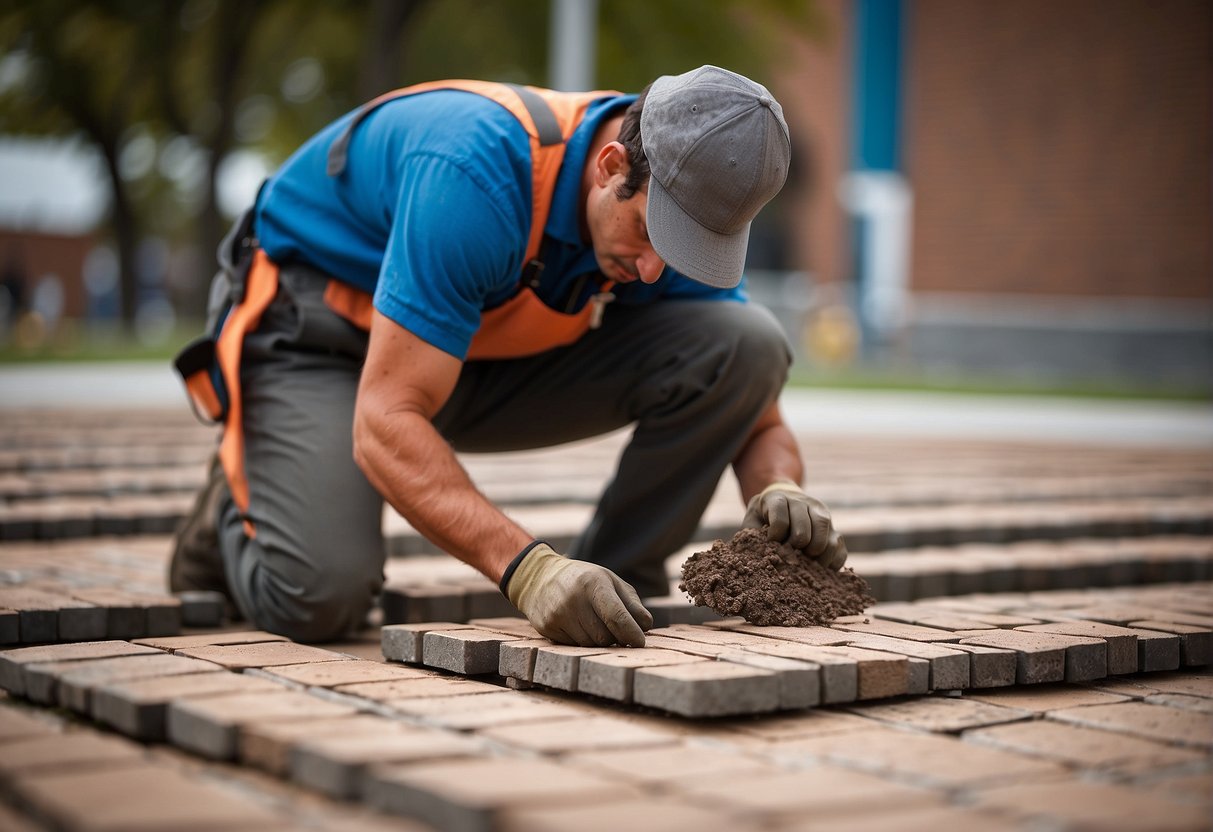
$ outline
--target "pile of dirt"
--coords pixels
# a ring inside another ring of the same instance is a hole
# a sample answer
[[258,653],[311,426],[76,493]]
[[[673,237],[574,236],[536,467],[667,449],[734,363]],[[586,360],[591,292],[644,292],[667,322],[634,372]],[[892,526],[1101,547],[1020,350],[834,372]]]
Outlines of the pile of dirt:
[[716,540],[710,550],[693,554],[683,565],[681,588],[697,605],[709,607],[724,616],[741,616],[751,623],[761,625],[800,626],[828,625],[837,617],[858,614],[875,602],[865,581],[848,568],[834,572],[799,550],[769,540],[764,529],[742,529],[728,542]]

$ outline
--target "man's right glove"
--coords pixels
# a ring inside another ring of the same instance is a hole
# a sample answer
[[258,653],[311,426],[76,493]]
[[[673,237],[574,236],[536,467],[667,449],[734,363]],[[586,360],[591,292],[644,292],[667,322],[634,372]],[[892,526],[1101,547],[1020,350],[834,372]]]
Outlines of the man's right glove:
[[515,606],[541,634],[555,642],[585,646],[608,646],[616,643],[637,647],[645,646],[644,631],[652,626],[652,616],[642,604],[637,593],[631,586],[605,567],[561,556],[543,541],[535,541],[518,555],[502,577],[500,587]]
[[820,501],[806,494],[796,483],[784,480],[769,485],[749,501],[742,528],[755,528],[768,527],[768,538],[801,550],[828,568],[838,570],[845,564],[848,554],[845,542],[833,526],[829,509]]

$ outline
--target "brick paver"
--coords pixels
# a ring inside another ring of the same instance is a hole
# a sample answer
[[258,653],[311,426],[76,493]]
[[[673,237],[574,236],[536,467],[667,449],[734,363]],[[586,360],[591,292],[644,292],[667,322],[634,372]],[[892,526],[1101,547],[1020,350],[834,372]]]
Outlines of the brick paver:
[[972,699],[932,696],[885,703],[874,703],[850,707],[851,712],[867,718],[932,732],[955,733],[977,727],[1019,721],[1030,717],[1030,713],[1020,709],[987,703]]
[[92,640],[107,638],[107,609],[55,593],[30,588],[16,587],[0,587],[0,607],[18,612],[18,629],[20,641],[26,643]]
[[455,735],[446,731],[408,727],[393,722],[374,734],[336,734],[310,738],[299,743],[291,753],[290,769],[292,778],[299,783],[335,797],[352,798],[359,797],[363,787],[363,775],[370,766],[385,764],[474,757],[484,753],[483,745],[470,737]]
[[21,778],[14,787],[17,794],[31,806],[35,815],[45,818],[57,827],[88,832],[116,832],[120,830],[180,828],[184,820],[197,829],[279,828],[280,817],[254,800],[206,784],[177,771],[155,764],[142,764],[115,768],[106,767],[85,771],[48,773]]
[[423,663],[424,633],[431,631],[446,631],[470,627],[470,625],[438,620],[434,620],[429,623],[405,623],[384,625],[381,629],[381,645],[382,653],[387,660],[415,663]]
[[0,687],[12,694],[25,695],[25,668],[37,664],[86,660],[155,653],[153,648],[122,641],[102,641],[18,648],[0,652]]
[[619,748],[636,748],[669,744],[676,741],[674,735],[643,727],[612,716],[588,716],[571,723],[564,719],[553,721],[491,727],[478,732],[481,736],[520,749],[548,754],[559,754],[580,751]]
[[692,746],[685,743],[666,746],[578,753],[568,755],[565,759],[568,764],[577,768],[590,770],[629,783],[642,786],[668,785],[680,782],[694,783],[705,777],[776,773],[780,770],[770,763],[719,748]]
[[581,657],[600,655],[609,652],[606,648],[582,647],[559,645],[549,645],[536,648],[532,678],[535,683],[565,691],[577,691],[578,684]]
[[[863,573],[883,603],[834,627],[756,627],[735,619],[690,626],[709,611],[688,607],[678,593],[649,601],[663,618],[643,650],[554,648],[513,611],[490,582],[445,555],[388,559],[383,619],[416,621],[315,649],[247,629],[138,639],[161,654],[127,662],[128,644],[21,662],[0,651],[0,677],[14,696],[27,696],[28,667],[69,661],[52,675],[35,668],[33,697],[85,706],[98,721],[146,742],[165,736],[166,718],[231,698],[239,713],[210,713],[198,730],[226,758],[240,751],[241,767],[197,762],[207,751],[139,750],[121,770],[165,765],[191,786],[167,809],[114,779],[112,787],[65,795],[101,810],[74,814],[10,791],[45,828],[393,828],[391,818],[325,802],[317,792],[376,798],[450,828],[729,828],[734,830],[988,828],[1154,828],[1147,819],[1210,808],[1206,754],[1213,679],[1199,667],[1213,659],[1213,503],[1207,496],[1213,459],[1203,453],[954,442],[933,444],[866,440],[817,443],[817,462],[837,474],[821,487]],[[191,614],[190,599],[164,595],[168,537],[72,538],[63,535],[168,533],[200,484],[214,436],[135,413],[125,420],[0,414],[0,568],[8,595],[32,599],[19,610],[0,602],[0,644],[170,631]],[[579,531],[623,441],[621,437],[534,454],[464,458],[478,485],[538,533],[567,543]],[[6,705],[0,694],[0,759],[9,762],[12,743],[43,740],[68,750],[85,721],[65,711],[36,713]],[[129,681],[90,679],[84,665],[183,667],[195,649],[223,657],[223,671]],[[1010,786],[1068,783],[1079,804],[1099,785],[1108,805],[1143,794],[1150,813],[1067,806],[1063,790],[1023,792],[1011,808],[980,797]],[[492,750],[447,769],[432,760],[399,761],[404,736]],[[726,476],[696,536],[727,536],[741,519],[735,481]],[[714,678],[662,680],[672,698],[629,707],[627,685],[681,665]],[[210,816],[189,801],[196,794],[257,794],[265,816]],[[1047,673],[1046,651],[990,641],[1048,634],[1060,652],[1060,677]],[[390,514],[386,525],[392,554],[423,549],[417,532]],[[283,712],[247,701],[257,695],[303,697]],[[87,761],[70,772],[24,774],[11,782],[107,771]],[[602,777],[595,788],[560,790],[560,776]],[[293,755],[308,762],[295,781],[268,779],[252,768],[287,777]],[[395,781],[431,770],[446,771],[432,787]],[[18,543],[5,537],[22,530],[61,538]],[[714,713],[757,708],[763,713],[698,719],[681,715]],[[704,545],[694,543],[666,564],[676,582],[680,559]],[[221,609],[213,596],[204,601],[212,628]],[[115,798],[146,814],[117,816]],[[477,681],[450,676],[438,666],[485,677]],[[554,755],[558,775],[533,766]],[[1086,684],[1044,685],[1045,677]],[[59,683],[76,673],[79,687]]]
[[1186,675],[1170,675],[1154,677],[1149,677],[1149,684],[1153,689],[1161,692],[1185,694],[1213,699],[1213,675],[1206,671],[1205,675],[1198,676]]
[[743,713],[761,713],[776,710],[779,706],[779,690],[777,673],[724,662],[705,662],[639,669],[635,672],[633,694],[635,702],[689,717],[719,716]]
[[1168,706],[1185,710],[1191,710],[1213,715],[1213,699],[1197,696],[1192,696],[1185,694],[1161,693],[1144,698],[1147,704]]
[[1127,622],[1130,627],[1139,629],[1157,631],[1178,636],[1180,643],[1181,662],[1185,666],[1203,666],[1213,662],[1213,632],[1208,625],[1195,625],[1187,624],[1177,621],[1139,620]]
[[0,802],[0,828],[12,832],[40,832],[44,827]]
[[1179,748],[1125,734],[1073,725],[1059,725],[1049,721],[1031,721],[979,729],[965,733],[964,740],[1042,758],[1085,769],[1113,769],[1145,773],[1169,767],[1199,765],[1204,756],[1196,750]]
[[733,774],[704,776],[691,783],[678,783],[677,791],[694,797],[697,803],[769,819],[800,816],[826,818],[879,807],[894,808],[941,805],[946,801],[941,793],[920,787],[907,785],[868,774],[827,764],[814,767],[806,771],[754,774]]
[[1132,629],[1091,621],[1078,621],[1076,622],[1054,622],[1030,625],[1016,628],[1021,631],[1088,637],[1102,640],[1107,644],[1106,661],[1107,675],[1133,674],[1138,671],[1138,633]]
[[[727,649],[718,656],[718,660],[769,671],[777,673],[778,709],[801,709],[819,705],[822,698],[822,665],[776,656],[759,654],[740,648],[736,650]],[[905,675],[907,691],[909,675],[908,671]]]
[[163,741],[166,736],[166,717],[169,703],[180,700],[239,693],[251,693],[281,690],[281,686],[271,681],[240,674],[222,672],[173,676],[163,676],[106,683],[92,691],[90,712],[94,719],[127,735],[146,741]]
[[584,807],[611,803],[640,796],[639,792],[602,776],[544,760],[505,758],[481,759],[375,767],[365,780],[365,800],[374,807],[423,820],[440,829],[455,832],[491,832],[504,812],[523,808],[573,806]]
[[1083,686],[1065,685],[1051,685],[1013,688],[990,691],[974,691],[967,695],[969,699],[1033,712],[1039,715],[1054,710],[1127,701],[1128,697]]
[[969,680],[971,688],[980,689],[1004,687],[1014,685],[1016,681],[1018,657],[1015,651],[1004,649],[957,643],[948,646],[969,654],[970,658]]
[[622,702],[630,702],[632,698],[633,679],[634,671],[640,668],[701,662],[705,659],[671,651],[642,648],[638,649],[584,656],[579,663],[577,689],[581,692]]
[[795,760],[827,760],[838,764],[938,788],[981,788],[1006,782],[1052,779],[1064,774],[1065,769],[1056,763],[1002,750],[958,742],[950,737],[906,732],[890,728],[850,732],[780,742],[775,750],[780,757]]
[[8,705],[0,700],[0,744],[29,737],[35,737],[58,732],[58,727],[48,720],[43,718],[41,712],[29,711]]
[[294,748],[302,742],[312,738],[334,736],[350,737],[381,734],[399,728],[399,724],[378,715],[361,713],[330,717],[307,717],[249,723],[243,726],[238,739],[238,754],[241,762],[279,776],[286,776],[289,771],[291,754]]
[[313,686],[327,688],[353,684],[397,680],[431,678],[432,674],[424,670],[365,660],[325,661],[286,665],[275,665],[261,671],[266,677],[305,687]]
[[[1023,827],[1014,820],[995,812],[948,806],[917,806],[884,808],[877,806],[868,811],[828,819],[831,832],[884,832],[893,828],[901,832],[943,832],[947,830],[980,830],[984,832],[1022,832]],[[779,827],[780,832],[812,832],[822,825],[814,818],[805,818]]]
[[391,707],[396,713],[430,724],[451,729],[465,731],[535,722],[548,722],[560,719],[573,719],[585,717],[585,709],[565,703],[543,700],[521,695],[513,691],[492,692],[461,696],[449,696],[392,700]]
[[517,641],[500,643],[498,659],[498,672],[508,679],[513,679],[527,683],[532,682],[537,651],[539,647],[552,644],[547,639],[539,638],[525,638]]
[[[859,698],[859,660],[839,647],[829,646],[822,647],[789,642],[777,644],[756,644],[739,648],[745,652],[805,662],[818,667],[821,690],[819,700],[826,705],[854,701]],[[909,670],[907,666],[905,683],[909,686]],[[733,652],[730,648],[722,651],[721,656]]]
[[[1076,681],[1081,679],[1068,677],[1068,649],[1072,646],[1091,647],[1086,653],[1097,652],[1102,648],[1105,656],[1102,671],[1084,678],[1100,678],[1106,675],[1106,647],[1102,647],[1103,643],[1093,639],[1082,641],[1071,641],[1066,637],[1046,634],[999,630],[994,632],[964,639],[961,643],[1015,650],[1018,655],[1017,675],[1016,680],[1018,684],[1034,684],[1043,682]],[[1097,659],[1095,670],[1099,670]]]
[[199,674],[222,673],[222,668],[209,662],[176,655],[162,653],[155,655],[123,657],[65,664],[37,665],[27,668],[27,685],[33,686],[35,677],[44,673],[55,679],[57,704],[82,713],[89,713],[92,689],[107,684],[138,679]]
[[1213,748],[1213,723],[1202,713],[1140,702],[1126,702],[1055,711],[1049,714],[1050,718],[1071,723],[1134,735],[1165,742],[1204,748]]
[[417,698],[442,697],[495,692],[501,690],[497,686],[472,680],[436,676],[375,682],[361,683],[338,686],[335,690],[348,695],[386,703]]
[[723,735],[736,742],[736,736],[751,737],[763,742],[783,742],[795,739],[830,735],[871,729],[875,726],[871,721],[845,712],[839,709],[823,709],[814,711],[772,716],[757,720],[753,719],[721,720],[714,723]]
[[289,641],[285,637],[262,631],[239,631],[165,637],[143,638],[134,640],[135,644],[145,645],[164,650],[174,651],[198,647]]
[[139,745],[120,738],[87,732],[66,732],[25,738],[4,743],[0,760],[0,781],[10,781],[15,778],[40,772],[59,772],[92,768],[118,767],[139,762],[145,758],[144,749]]
[[501,828],[507,832],[566,832],[571,829],[580,832],[617,832],[622,829],[643,829],[647,832],[687,832],[719,828],[723,821],[733,832],[749,832],[760,828],[755,821],[737,817],[722,816],[719,810],[706,808],[688,802],[677,802],[673,797],[648,797],[621,800],[601,805],[527,808],[512,809],[502,813]]
[[178,654],[211,662],[230,669],[259,668],[315,662],[340,661],[353,661],[350,657],[322,648],[288,642],[258,642],[184,648],[177,650]]
[[20,640],[20,629],[19,624],[20,618],[20,614],[15,610],[0,608],[0,646],[5,646],[17,644]]
[[1068,828],[1084,830],[1135,830],[1148,829],[1164,832],[1207,828],[1208,816],[1200,807],[1179,804],[1155,793],[1118,785],[1067,780],[1059,782],[1011,785],[982,791],[976,796],[977,807],[994,809],[1021,818],[1061,819]]
[[308,718],[336,717],[354,713],[355,709],[323,700],[300,692],[284,691],[278,692],[252,693],[173,701],[169,707],[167,721],[167,736],[174,745],[212,759],[230,759],[235,757],[240,726],[255,722]]
[[445,631],[428,631],[423,636],[423,657],[426,665],[466,675],[478,675],[497,672],[500,647],[502,643],[516,639],[510,636],[472,629],[457,629]]

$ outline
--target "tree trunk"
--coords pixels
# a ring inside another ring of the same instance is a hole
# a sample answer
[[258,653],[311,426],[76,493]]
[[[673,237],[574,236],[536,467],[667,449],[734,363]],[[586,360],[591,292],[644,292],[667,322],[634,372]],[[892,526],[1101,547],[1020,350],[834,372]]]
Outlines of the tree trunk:
[[368,100],[401,85],[400,72],[404,33],[411,19],[429,0],[371,0],[367,23],[366,43],[370,47],[362,54],[358,85],[361,100]]
[[197,237],[201,250],[199,270],[185,299],[185,308],[199,317],[204,316],[209,288],[209,279],[215,268],[214,253],[227,230],[227,222],[220,212],[217,195],[218,169],[235,144],[234,125],[243,72],[257,21],[266,5],[258,0],[241,0],[222,4],[219,9],[217,27],[224,34],[217,41],[212,60],[212,93],[219,115],[218,121],[207,141],[208,161],[205,202],[199,216]]
[[137,241],[139,235],[137,219],[125,183],[119,173],[117,147],[107,142],[100,143],[112,189],[112,201],[111,222],[120,274],[119,289],[121,322],[128,332],[132,332],[138,307]]

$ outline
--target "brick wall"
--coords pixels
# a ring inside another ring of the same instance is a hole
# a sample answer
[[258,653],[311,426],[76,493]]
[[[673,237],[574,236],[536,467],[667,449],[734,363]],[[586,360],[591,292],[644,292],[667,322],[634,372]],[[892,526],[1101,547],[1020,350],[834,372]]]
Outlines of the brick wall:
[[1082,0],[979,3],[968,0],[918,0],[908,7],[906,78],[906,160],[915,195],[912,277],[913,290],[1209,299],[1213,272],[1211,189],[1213,160],[1213,5],[1203,0]]
[[0,270],[7,270],[12,262],[25,285],[25,304],[29,304],[35,287],[40,279],[49,274],[56,274],[62,282],[64,297],[63,314],[67,317],[80,317],[87,311],[82,280],[83,263],[87,255],[97,242],[92,236],[68,236],[6,230],[0,228]]
[[812,272],[818,281],[833,282],[849,277],[850,266],[846,258],[847,220],[836,196],[836,184],[848,165],[848,131],[850,84],[850,4],[844,0],[816,0],[823,27],[817,37],[789,43],[781,71],[774,79],[771,87],[783,105],[793,144],[793,165],[786,194],[778,198],[785,203],[786,219],[782,227],[788,236],[787,267]]

